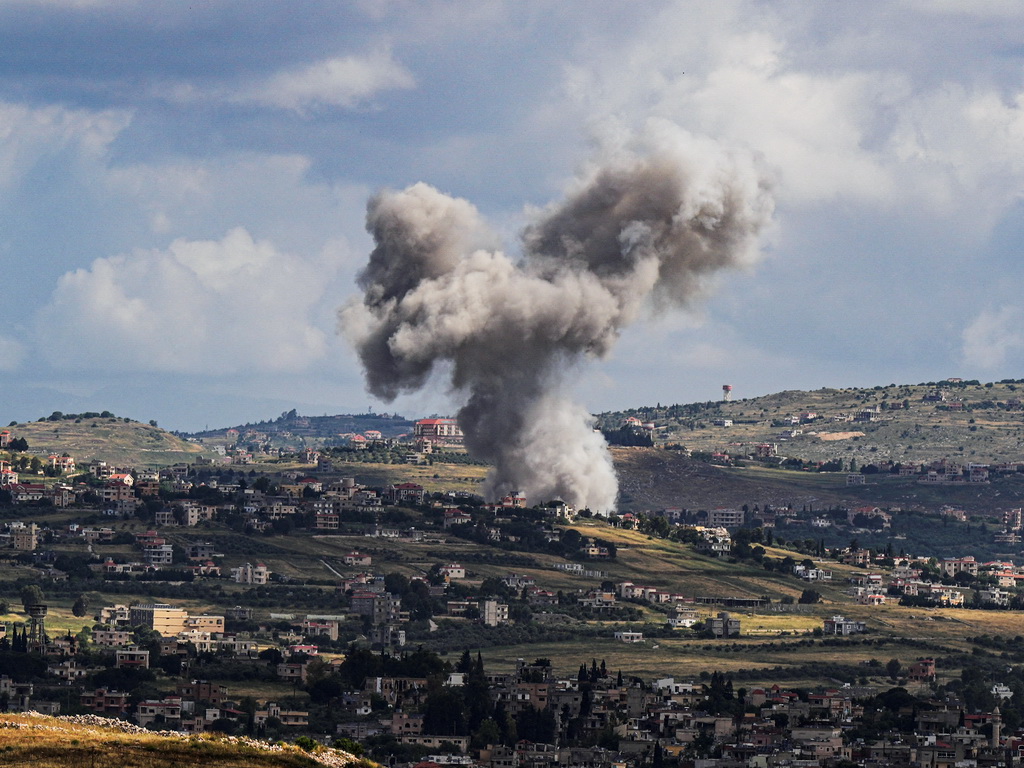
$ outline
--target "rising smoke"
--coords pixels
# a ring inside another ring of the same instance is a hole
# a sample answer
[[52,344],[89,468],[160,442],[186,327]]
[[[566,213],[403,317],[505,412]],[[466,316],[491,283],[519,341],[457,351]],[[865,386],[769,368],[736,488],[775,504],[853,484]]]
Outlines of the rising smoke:
[[756,257],[758,233],[771,217],[772,205],[765,178],[749,154],[725,150],[716,143],[662,124],[649,128],[643,139],[611,153],[577,180],[565,200],[541,211],[523,233],[523,257],[517,261],[502,253],[473,205],[420,183],[398,192],[383,191],[368,202],[367,227],[377,243],[358,282],[365,295],[340,310],[341,326],[359,351],[370,393],[385,400],[423,387],[438,364],[446,364],[452,392],[463,404],[457,415],[470,453],[495,465],[484,490],[489,498],[520,489],[531,504],[556,498],[603,513],[615,508],[617,481],[604,439],[593,427],[593,418],[564,394],[566,374],[586,358],[606,355],[623,329],[647,306],[660,310],[685,305],[701,292],[710,273],[751,263]]

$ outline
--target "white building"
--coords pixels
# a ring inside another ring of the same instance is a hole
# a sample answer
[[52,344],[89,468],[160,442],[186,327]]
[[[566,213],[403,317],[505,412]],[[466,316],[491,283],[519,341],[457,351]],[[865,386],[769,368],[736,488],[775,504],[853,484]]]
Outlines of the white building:
[[231,577],[237,583],[255,585],[263,585],[267,584],[270,572],[266,566],[262,563],[258,563],[254,566],[247,562],[244,565],[231,569]]

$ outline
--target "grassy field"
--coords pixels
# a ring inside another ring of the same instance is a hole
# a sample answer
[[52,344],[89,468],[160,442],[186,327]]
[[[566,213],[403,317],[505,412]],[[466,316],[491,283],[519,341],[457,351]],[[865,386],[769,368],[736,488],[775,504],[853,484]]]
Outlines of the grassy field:
[[431,493],[445,491],[478,493],[488,470],[487,466],[468,464],[458,464],[438,462],[431,465],[403,465],[372,464],[361,462],[336,463],[335,470],[344,474],[354,476],[358,483],[379,487],[405,482],[414,482],[423,486],[426,491]]
[[[755,597],[766,595],[776,599],[787,596],[798,596],[805,586],[790,577],[768,572],[758,565],[750,563],[731,563],[724,559],[698,553],[689,545],[652,537],[637,531],[612,528],[598,522],[580,521],[571,527],[583,534],[614,542],[617,548],[616,560],[595,562],[594,567],[605,571],[613,581],[630,581],[677,592],[686,596]],[[775,556],[784,557],[788,552],[773,550]]]
[[[586,644],[544,643],[489,649],[482,654],[488,670],[507,671],[513,669],[517,659],[549,658],[562,674],[571,674],[581,664],[589,664],[593,658],[604,663],[613,674],[622,671],[625,676],[637,676],[645,679],[672,677],[682,680],[696,680],[704,673],[714,670],[734,673],[745,672],[736,685],[750,687],[783,682],[774,671],[775,667],[801,667],[811,663],[834,664],[863,664],[865,676],[880,676],[882,671],[866,666],[873,659],[884,663],[890,658],[903,656],[906,664],[913,660],[912,652],[900,649],[851,647],[846,649],[826,648],[802,648],[797,652],[773,652],[757,642],[716,643],[668,638],[655,638],[639,643],[626,644],[612,640],[589,640]],[[829,680],[818,678],[814,685],[828,684]]]
[[29,422],[8,427],[14,436],[27,439],[30,453],[45,457],[51,453],[69,453],[81,465],[95,459],[115,464],[147,467],[166,466],[181,462],[193,462],[204,453],[201,447],[154,426],[120,418],[88,418],[90,419]]
[[31,766],[35,768],[104,768],[108,766],[123,768],[179,768],[192,765],[215,766],[219,768],[309,768],[326,765],[343,765],[355,759],[339,750],[324,749],[317,759],[293,746],[272,746],[241,739],[206,735],[182,736],[128,732],[119,728],[79,723],[36,715],[0,714],[0,764],[7,766]]

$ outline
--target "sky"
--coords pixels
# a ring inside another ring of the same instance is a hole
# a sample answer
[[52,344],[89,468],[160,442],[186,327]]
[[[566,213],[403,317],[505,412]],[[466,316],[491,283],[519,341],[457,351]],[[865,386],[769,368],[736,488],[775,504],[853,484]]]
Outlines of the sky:
[[338,309],[360,294],[355,281],[374,245],[365,229],[366,201],[379,191],[424,182],[473,204],[513,255],[524,226],[560,198],[601,151],[659,121],[754,157],[771,183],[774,211],[753,266],[718,275],[702,299],[683,310],[645,313],[603,359],[583,360],[569,374],[574,397],[592,412],[716,399],[729,383],[735,400],[783,390],[914,383],[957,376],[985,381],[1024,377],[1024,259],[1024,5],[1014,0],[899,0],[829,3],[741,0],[630,3],[568,0],[489,2],[133,2],[125,0],[4,0],[0,10],[0,281],[0,422],[25,421],[59,411],[104,410],[184,431],[269,419],[293,408],[306,415],[374,411],[417,417],[455,411],[442,375],[431,386],[388,403],[369,396],[352,346],[338,330]]

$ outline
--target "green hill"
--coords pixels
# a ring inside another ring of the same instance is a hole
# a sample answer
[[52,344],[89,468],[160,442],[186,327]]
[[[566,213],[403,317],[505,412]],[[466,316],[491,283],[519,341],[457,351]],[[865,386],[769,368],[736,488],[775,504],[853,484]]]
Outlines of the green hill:
[[184,768],[188,766],[215,766],[219,768],[317,768],[321,766],[341,767],[357,761],[353,756],[339,750],[322,747],[310,754],[295,746],[263,744],[249,739],[206,734],[183,736],[149,732],[125,722],[92,716],[50,717],[29,714],[0,714],[0,726],[4,734],[0,742],[0,763],[6,766],[31,766],[35,768],[65,768],[69,766],[119,766],[123,768]]
[[27,439],[30,454],[41,455],[69,453],[80,465],[95,459],[115,464],[141,467],[154,466],[165,466],[180,462],[193,462],[204,454],[201,446],[189,442],[151,424],[145,424],[125,418],[85,414],[77,415],[63,415],[57,419],[56,415],[37,421],[7,426],[14,437]]
[[960,462],[993,463],[1024,460],[1024,380],[1008,380],[992,383],[951,380],[918,384],[783,392],[754,398],[638,408],[601,414],[598,418],[601,427],[614,430],[630,415],[656,424],[656,443],[677,443],[692,451],[708,453],[718,452],[741,456],[753,453],[757,444],[775,444],[779,455],[813,462],[839,460],[859,466],[875,461],[924,462],[946,457]]
[[386,439],[412,433],[414,422],[397,415],[368,413],[313,416],[300,415],[294,408],[274,419],[193,433],[186,436],[200,438],[208,442],[223,440],[232,443],[236,440],[227,433],[231,429],[244,439],[255,436],[273,448],[282,448],[286,450],[298,450],[308,445],[337,444],[341,435],[365,432],[369,430],[379,431]]

